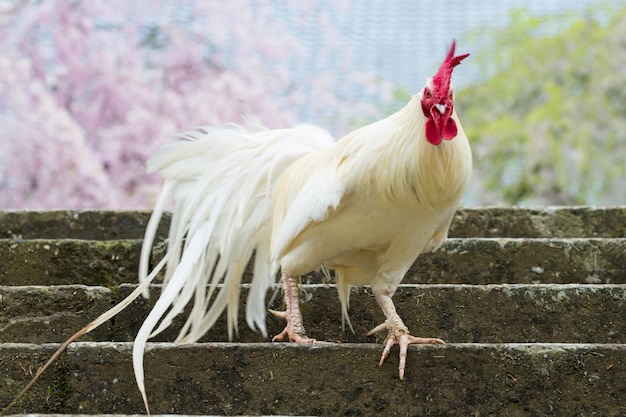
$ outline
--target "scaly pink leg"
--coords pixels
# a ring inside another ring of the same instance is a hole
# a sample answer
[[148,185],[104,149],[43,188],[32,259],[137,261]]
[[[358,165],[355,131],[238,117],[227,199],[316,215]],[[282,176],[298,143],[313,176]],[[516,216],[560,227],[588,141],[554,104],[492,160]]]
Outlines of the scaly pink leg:
[[403,381],[405,371],[408,345],[413,344],[445,344],[443,340],[435,338],[421,338],[410,335],[408,329],[404,324],[402,320],[397,313],[391,297],[386,291],[381,293],[375,293],[375,298],[386,316],[386,321],[380,325],[377,326],[367,334],[370,335],[384,330],[388,330],[388,335],[385,340],[385,346],[383,350],[379,366],[383,364],[393,346],[398,343],[400,349],[399,358],[399,378]]
[[286,319],[287,323],[285,329],[279,334],[273,337],[272,341],[284,341],[287,337],[290,342],[303,343],[312,343],[316,340],[307,337],[302,322],[302,315],[299,306],[299,289],[297,280],[283,272],[282,274],[284,291],[285,293],[286,311],[282,312],[272,310],[268,310],[277,317]]

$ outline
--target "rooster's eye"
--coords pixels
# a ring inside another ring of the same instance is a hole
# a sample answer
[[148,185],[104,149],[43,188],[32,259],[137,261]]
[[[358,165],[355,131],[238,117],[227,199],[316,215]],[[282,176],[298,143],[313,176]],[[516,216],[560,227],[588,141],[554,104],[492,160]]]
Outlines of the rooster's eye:
[[425,92],[425,97],[427,98],[431,98],[432,95],[431,94],[430,90],[426,89]]

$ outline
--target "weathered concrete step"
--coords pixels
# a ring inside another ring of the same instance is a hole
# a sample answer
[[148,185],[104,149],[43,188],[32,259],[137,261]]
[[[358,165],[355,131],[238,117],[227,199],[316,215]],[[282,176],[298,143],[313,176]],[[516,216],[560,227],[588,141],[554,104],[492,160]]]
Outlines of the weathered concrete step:
[[559,207],[528,208],[512,207],[490,207],[461,209],[457,211],[450,233],[450,237],[480,237],[541,238],[552,238],[601,237],[626,238],[626,206],[614,207],[592,207],[586,206],[572,207],[563,206]]
[[[438,252],[421,255],[405,278],[406,283],[463,283],[472,284],[511,283],[626,283],[626,239],[448,239]],[[84,240],[28,240],[24,241],[0,240],[0,264],[4,266],[0,273],[0,282],[5,285],[51,285],[74,284],[113,286],[125,282],[136,282],[141,240],[88,241]],[[312,274],[304,281],[322,282],[324,277],[320,274]],[[159,260],[165,246],[159,246],[154,257]]]
[[[129,211],[85,210],[78,211],[68,210],[12,210],[10,211],[0,211],[0,238],[17,240],[36,239],[76,239],[99,240],[124,239],[142,239],[151,211]],[[166,214],[163,222],[159,229],[159,235],[162,239],[166,237],[169,224],[170,215]]]
[[[462,208],[458,211],[450,232],[450,237],[527,237],[531,238],[554,237],[626,237],[626,207],[607,207],[599,208],[582,206],[580,207],[556,207],[538,208],[500,207]],[[117,239],[142,239],[150,211],[99,211],[91,210],[79,211],[53,210],[51,211],[8,211],[0,212],[0,238],[19,239],[45,238],[52,239],[66,238],[96,240]],[[167,234],[170,216],[166,213],[159,229],[159,238],[164,238]]]
[[[413,334],[431,337],[439,337],[450,342],[498,343],[507,342],[626,343],[626,285],[570,285],[402,285],[393,297],[398,311]],[[69,286],[47,287],[0,287],[0,342],[27,342],[32,343],[61,342],[131,292],[135,285],[124,284],[114,291],[101,287]],[[309,335],[323,341],[367,342],[382,341],[385,335],[367,336],[368,331],[384,320],[383,316],[368,288],[354,288],[351,297],[350,317],[355,333],[347,329],[343,332],[339,303],[335,287],[330,285],[303,285],[301,293],[304,321]],[[139,299],[116,317],[82,339],[94,341],[132,341],[140,326],[154,304],[158,291],[154,291],[150,300]],[[250,330],[243,317],[245,310],[244,301],[248,291],[244,287],[240,309],[239,332],[238,342],[263,342],[263,336]],[[227,341],[225,318],[221,318],[201,341]],[[173,341],[187,316],[181,313],[170,329],[157,336],[157,341]],[[270,315],[266,319],[269,335],[279,334],[285,322]],[[267,295],[268,308],[282,309],[280,295],[270,304],[271,293]]]
[[[96,414],[85,414],[83,413],[79,414],[75,413],[71,414],[65,414],[37,413],[29,413],[27,414],[7,414],[6,417],[87,417],[85,416],[94,417],[135,417],[144,416],[147,414],[104,414],[100,413]],[[171,414],[149,414],[153,417],[171,417]],[[181,414],[176,414],[177,416],[182,417],[191,417],[191,415]],[[212,417],[212,416],[205,416],[206,417]],[[213,416],[214,417],[219,417],[217,416]]]
[[626,239],[448,239],[438,251],[420,256],[405,278],[405,282],[428,283],[494,284],[503,283],[626,283]]
[[[70,413],[66,414],[56,413],[39,413],[17,414],[6,414],[6,417],[87,417],[85,416],[94,417],[137,417],[141,416],[162,417],[172,417],[172,414],[151,414],[149,415],[144,412],[143,414],[136,413],[134,414],[116,414],[96,413],[92,414],[78,413]],[[190,417],[193,415],[185,414],[176,414],[176,416],[181,417]],[[204,415],[204,417],[221,417],[219,416],[212,416]]]
[[111,240],[107,241],[87,240],[71,240],[39,239],[22,241],[0,240],[0,264],[4,266],[0,271],[0,282],[6,285],[58,285],[78,283],[88,285],[114,286],[124,282],[136,281],[141,247],[141,240]]
[[[349,344],[319,343],[308,345],[274,343],[252,344],[217,344],[176,346],[169,344],[150,344],[145,361],[147,395],[154,413],[237,415],[277,414],[282,415],[467,415],[515,416],[540,415],[592,415],[617,416],[626,414],[626,345],[570,344],[456,344],[410,347],[405,382],[397,379],[397,349],[393,349],[386,363],[379,368],[378,362],[382,347],[376,344]],[[77,343],[52,367],[13,411],[24,413],[143,413],[143,406],[134,380],[131,362],[131,343]],[[55,349],[57,345],[0,344],[0,373],[3,377],[0,387],[0,402],[5,405]]]

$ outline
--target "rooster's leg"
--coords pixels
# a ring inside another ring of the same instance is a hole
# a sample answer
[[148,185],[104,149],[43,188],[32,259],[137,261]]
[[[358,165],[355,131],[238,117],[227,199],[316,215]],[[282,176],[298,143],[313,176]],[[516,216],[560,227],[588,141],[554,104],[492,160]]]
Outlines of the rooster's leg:
[[380,331],[387,330],[388,334],[379,364],[379,366],[383,364],[391,349],[395,344],[399,345],[400,350],[399,357],[399,378],[403,381],[405,370],[408,346],[411,344],[445,344],[443,340],[435,338],[423,338],[410,335],[408,329],[403,322],[397,313],[391,297],[388,292],[375,292],[375,298],[383,311],[386,321],[369,332],[368,335],[376,333]]
[[303,343],[312,343],[316,340],[307,337],[302,322],[302,315],[299,306],[299,290],[298,283],[296,279],[283,272],[282,276],[283,280],[283,286],[285,294],[286,311],[282,312],[270,310],[275,316],[286,319],[287,323],[285,329],[279,334],[274,337],[271,341],[284,341],[287,337],[290,342]]

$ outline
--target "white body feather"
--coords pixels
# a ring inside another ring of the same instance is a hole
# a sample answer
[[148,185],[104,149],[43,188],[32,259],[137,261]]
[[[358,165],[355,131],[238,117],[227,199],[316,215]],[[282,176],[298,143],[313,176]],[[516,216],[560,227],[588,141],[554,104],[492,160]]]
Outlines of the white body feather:
[[334,146],[306,156],[289,167],[276,189],[272,217],[272,258],[289,276],[300,276],[323,265],[336,271],[339,294],[346,320],[350,289],[354,285],[371,285],[373,289],[387,289],[392,295],[418,254],[438,248],[446,237],[450,223],[471,176],[472,162],[470,146],[456,115],[452,115],[458,125],[458,136],[433,147],[424,137],[425,118],[421,114],[418,95],[396,114],[358,130],[343,138]]
[[[147,338],[164,329],[193,297],[193,309],[177,341],[194,342],[204,334],[226,309],[230,338],[237,327],[239,289],[245,266],[256,250],[254,273],[246,311],[247,323],[265,334],[265,293],[274,284],[278,267],[291,276],[300,276],[323,265],[336,271],[343,313],[346,319],[351,285],[364,285],[393,294],[408,269],[420,253],[438,248],[446,236],[450,223],[471,175],[472,161],[469,144],[457,117],[458,136],[435,147],[424,138],[425,122],[418,95],[396,114],[354,132],[335,143],[325,131],[309,126],[283,130],[248,132],[238,129],[208,129],[204,132],[184,135],[191,140],[166,146],[149,161],[149,170],[163,173],[165,185],[147,229],[141,261],[140,280],[147,276],[147,264],[156,228],[168,196],[173,195],[176,201],[169,236],[165,284],[161,297],[146,320],[135,342],[134,363],[137,381],[145,401],[142,359]],[[220,283],[224,284],[212,302],[208,302]],[[152,331],[164,314],[157,331]]]

